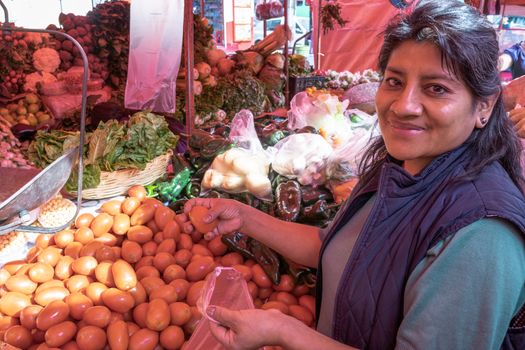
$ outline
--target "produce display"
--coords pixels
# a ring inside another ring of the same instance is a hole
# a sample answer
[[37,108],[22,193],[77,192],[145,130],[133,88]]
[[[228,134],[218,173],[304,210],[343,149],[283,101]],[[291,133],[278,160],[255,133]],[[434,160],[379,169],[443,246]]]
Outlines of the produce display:
[[255,305],[263,309],[277,309],[300,320],[309,326],[315,326],[315,300],[308,285],[298,283],[291,274],[282,274],[278,284],[273,284],[261,265],[233,251],[218,237],[210,241],[202,239],[203,233],[212,227],[201,222],[208,209],[196,207],[190,214],[190,219],[198,231],[190,235],[180,232],[181,217],[154,198],[146,198],[146,190],[140,186],[133,186],[124,200],[111,200],[104,203],[95,215],[85,213],[76,217],[75,226],[54,235],[40,235],[24,260],[7,262],[0,270],[0,335],[6,343],[24,349],[53,348],[91,350],[103,349],[109,346],[113,349],[180,349],[190,337],[201,317],[196,305],[205,283],[206,276],[217,266],[229,266],[235,268],[244,276]]
[[[122,169],[144,169],[147,163],[159,156],[163,155],[176,146],[178,139],[169,129],[167,123],[163,117],[147,112],[137,112],[125,123],[120,123],[116,120],[110,120],[105,123],[101,121],[93,132],[86,135],[86,143],[84,159],[83,188],[95,188],[100,182],[100,171],[114,171]],[[48,132],[38,131],[35,141],[31,143],[28,152],[29,159],[33,161],[39,168],[44,168],[67,151],[79,145],[79,133],[55,130]],[[66,186],[66,190],[70,192],[76,191],[76,176],[74,171]]]
[[52,117],[43,105],[41,100],[35,93],[28,93],[23,97],[11,103],[6,104],[5,107],[0,107],[0,116],[9,123],[10,126],[18,124],[30,125],[35,127],[42,124],[52,122]]
[[382,80],[380,73],[377,72],[370,69],[367,69],[362,72],[358,72],[354,73],[347,71],[339,72],[332,70],[328,70],[324,72],[318,72],[318,74],[325,76],[327,79],[325,86],[330,89],[339,89],[346,90],[357,85],[366,83],[379,82]]
[[13,134],[10,128],[11,124],[0,115],[0,167],[11,168],[24,168],[22,169],[33,168],[32,163],[27,160],[22,153],[22,147],[21,143],[17,137]]
[[[202,128],[206,128],[225,123],[242,109],[247,109],[256,115],[264,112],[268,112],[284,106],[285,100],[283,91],[285,82],[284,67],[284,56],[276,51],[283,47],[290,34],[284,25],[279,26],[268,36],[247,50],[239,51],[229,56],[222,50],[214,46],[212,38],[213,27],[209,26],[206,19],[194,14],[195,32],[195,66],[193,87],[195,95],[195,126]],[[186,72],[183,68],[178,75],[177,106],[176,117],[182,121],[185,117],[185,82]]]

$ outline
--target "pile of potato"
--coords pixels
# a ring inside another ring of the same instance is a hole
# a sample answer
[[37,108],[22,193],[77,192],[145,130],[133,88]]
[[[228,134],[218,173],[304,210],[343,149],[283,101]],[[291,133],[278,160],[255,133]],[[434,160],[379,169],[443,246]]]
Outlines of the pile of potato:
[[[209,241],[204,240],[202,233],[182,234],[180,217],[156,199],[147,198],[143,186],[133,186],[124,201],[110,200],[102,205],[98,215],[82,214],[76,218],[75,228],[64,230],[52,236],[41,234],[25,260],[9,262],[0,270],[0,338],[9,344],[24,349],[103,349],[108,347],[112,349],[180,349],[190,337],[201,317],[196,305],[205,283],[205,278],[217,266],[231,266],[241,272],[246,280],[255,305],[264,309],[274,308],[297,318],[310,326],[314,325],[315,302],[308,287],[301,285],[296,286],[290,276],[284,275],[279,285],[274,285],[259,265],[235,252],[229,252],[219,237]],[[192,218],[192,222],[206,213],[196,212]]]
[[52,116],[47,112],[45,107],[39,97],[33,93],[29,93],[24,96],[26,97],[20,99],[14,103],[9,103],[4,107],[0,107],[0,115],[12,125],[19,123],[20,124],[35,126],[45,123],[52,123]]

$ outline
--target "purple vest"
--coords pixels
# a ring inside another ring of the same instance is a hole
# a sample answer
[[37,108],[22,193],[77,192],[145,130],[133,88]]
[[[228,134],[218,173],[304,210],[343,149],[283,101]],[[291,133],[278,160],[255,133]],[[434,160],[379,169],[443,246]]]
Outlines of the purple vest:
[[[377,192],[376,200],[345,268],[336,296],[332,337],[338,341],[362,349],[379,350],[394,349],[397,332],[403,317],[403,296],[408,277],[430,248],[443,239],[454,234],[460,229],[484,217],[498,217],[511,221],[525,234],[525,198],[498,162],[485,167],[481,174],[472,181],[453,181],[464,173],[464,166],[470,158],[467,146],[462,146],[457,149],[438,157],[418,177],[413,177],[392,160],[386,161],[377,175],[368,183],[358,188],[342,209],[344,213],[334,225],[322,245],[321,255],[331,239],[351,217],[363,206],[373,193]],[[317,281],[317,300],[319,309],[322,290],[322,268],[320,259]]]

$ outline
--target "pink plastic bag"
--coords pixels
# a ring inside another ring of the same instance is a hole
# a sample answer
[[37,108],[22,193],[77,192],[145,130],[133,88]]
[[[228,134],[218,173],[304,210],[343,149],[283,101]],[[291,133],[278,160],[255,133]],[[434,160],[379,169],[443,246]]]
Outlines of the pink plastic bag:
[[197,303],[197,306],[203,315],[203,317],[186,345],[184,349],[199,350],[221,350],[226,349],[218,343],[209,330],[209,323],[214,321],[206,313],[207,307],[212,305],[219,306],[235,310],[254,309],[253,301],[250,295],[247,284],[240,272],[230,267],[217,267],[214,271],[208,278],[204,287],[203,292]]

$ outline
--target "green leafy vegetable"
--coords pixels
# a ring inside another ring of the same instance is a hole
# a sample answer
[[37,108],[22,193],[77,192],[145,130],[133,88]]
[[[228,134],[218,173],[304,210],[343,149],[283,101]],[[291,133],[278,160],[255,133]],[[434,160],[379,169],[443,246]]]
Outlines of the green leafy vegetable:
[[[85,164],[83,176],[83,188],[95,188],[100,182],[100,171],[113,171],[123,169],[144,169],[147,163],[159,156],[164,154],[170,149],[176,147],[179,138],[169,130],[168,124],[163,117],[149,112],[139,112],[134,114],[126,124],[121,124],[115,120],[111,120],[105,123],[101,121],[97,128],[90,134],[86,134],[86,144],[84,148],[84,154]],[[38,132],[34,142],[29,146],[29,158],[39,167],[44,168],[72,147],[76,147],[79,142],[79,133],[54,130],[48,133]],[[66,186],[67,191],[76,191],[78,174],[73,172]]]

